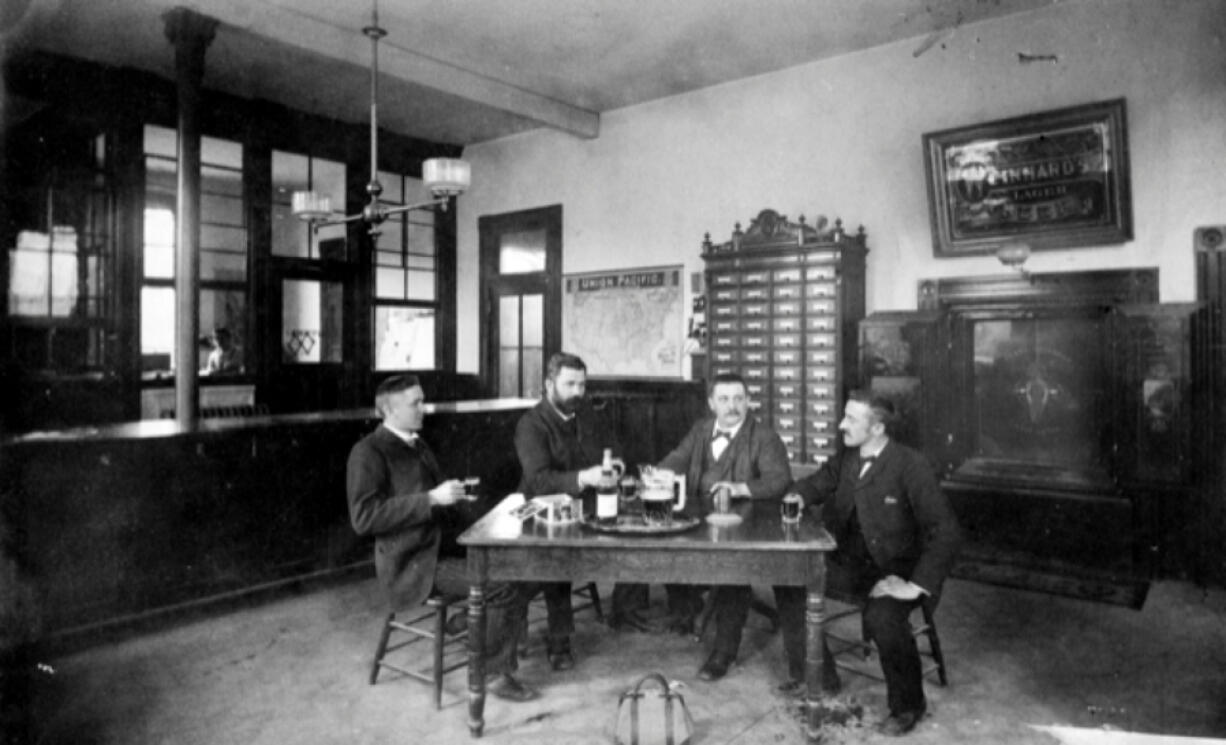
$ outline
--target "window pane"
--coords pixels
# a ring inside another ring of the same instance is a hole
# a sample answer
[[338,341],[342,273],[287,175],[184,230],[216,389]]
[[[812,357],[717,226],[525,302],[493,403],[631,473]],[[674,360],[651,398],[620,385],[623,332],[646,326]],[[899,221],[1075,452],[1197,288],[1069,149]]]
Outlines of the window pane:
[[523,358],[523,382],[522,391],[518,394],[527,398],[539,398],[543,393],[544,359],[543,349],[538,347],[524,347],[521,353]]
[[434,309],[376,306],[375,313],[376,370],[417,369],[433,369],[435,365],[434,352],[435,314]]
[[519,330],[520,326],[519,310],[520,306],[520,297],[511,295],[499,297],[499,346],[504,349],[510,347],[518,347],[520,340]]
[[342,332],[343,310],[343,286],[338,282],[326,282],[287,279],[283,280],[282,321],[282,348],[283,362],[295,363],[341,362],[343,357]]
[[519,351],[516,347],[509,349],[500,349],[499,354],[499,377],[498,396],[503,397],[516,397],[521,396],[519,362]]
[[241,143],[211,137],[203,136],[201,140],[201,158],[202,162],[242,171],[243,147]]
[[170,209],[146,209],[144,215],[144,275],[149,278],[174,278],[174,248],[176,231],[174,214]]
[[311,189],[330,199],[334,211],[342,213],[346,210],[346,168],[345,164],[320,158],[313,158],[312,167]]
[[289,203],[283,205],[279,204],[273,205],[272,218],[272,245],[271,250],[273,255],[300,258],[306,258],[308,253],[309,241],[308,235],[309,227],[305,222],[293,216]]
[[408,294],[409,299],[423,301],[434,301],[436,297],[435,289],[436,283],[436,273],[432,271],[408,270],[408,277],[409,283]]
[[160,155],[173,159],[177,157],[177,130],[150,125],[145,125],[144,130],[144,153]]
[[141,291],[141,343],[142,369],[148,371],[168,371],[174,369],[175,299],[174,288],[145,286]]
[[403,179],[400,175],[382,171],[378,171],[377,177],[383,188],[381,199],[387,202],[397,204],[404,204],[402,183]]
[[[246,295],[244,291],[228,290],[218,290],[202,288],[200,295],[200,322],[201,340],[200,363],[202,370],[214,375],[240,373],[247,369],[248,346],[245,339]],[[214,349],[219,349],[218,334],[219,329],[225,329],[220,345],[221,350],[214,355]]]
[[543,308],[543,295],[523,295],[522,314],[523,318],[522,331],[524,347],[543,347],[543,333],[544,329]]
[[545,230],[539,229],[529,231],[509,232],[502,235],[499,256],[499,271],[503,274],[529,273],[545,271]]
[[376,271],[376,283],[375,294],[377,298],[402,300],[406,299],[405,280],[405,272],[401,269],[378,267]]
[[436,253],[434,228],[431,226],[412,224],[409,227],[409,244],[408,249],[410,253],[422,255],[433,255]]
[[207,280],[234,281],[242,281],[246,275],[246,258],[245,254],[211,251],[203,251],[201,254],[200,267],[201,278]]

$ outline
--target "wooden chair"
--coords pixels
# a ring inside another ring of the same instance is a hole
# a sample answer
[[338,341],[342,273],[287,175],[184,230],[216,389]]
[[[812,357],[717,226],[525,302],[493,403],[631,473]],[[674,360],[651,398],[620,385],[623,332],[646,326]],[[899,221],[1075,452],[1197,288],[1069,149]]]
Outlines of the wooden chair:
[[[877,667],[863,664],[874,654],[873,642],[864,640],[861,618],[862,608],[859,604],[851,604],[844,609],[828,613],[825,622],[827,644],[838,668],[856,674],[882,681],[883,677]],[[922,674],[926,677],[935,672],[940,686],[948,685],[947,671],[932,611],[926,604],[921,603],[918,608],[921,618],[919,622],[912,622],[912,636],[918,640],[922,636],[927,640],[927,649],[920,647]],[[856,619],[859,629],[853,634],[836,627],[836,623],[846,619]],[[842,659],[852,655],[859,657],[859,663],[850,663]]]
[[[446,673],[466,666],[468,661],[466,642],[467,632],[448,635],[445,630],[448,610],[459,602],[463,610],[467,596],[461,595],[431,596],[412,617],[402,620],[396,618],[396,613],[389,613],[383,626],[369,677],[369,684],[374,685],[382,668],[392,670],[419,681],[433,684],[435,709],[441,709],[443,680]],[[407,648],[421,641],[431,641],[431,664],[421,668],[420,660],[415,658],[403,663],[393,663],[386,658],[395,651]],[[394,633],[404,634],[409,637],[393,642],[390,636]]]

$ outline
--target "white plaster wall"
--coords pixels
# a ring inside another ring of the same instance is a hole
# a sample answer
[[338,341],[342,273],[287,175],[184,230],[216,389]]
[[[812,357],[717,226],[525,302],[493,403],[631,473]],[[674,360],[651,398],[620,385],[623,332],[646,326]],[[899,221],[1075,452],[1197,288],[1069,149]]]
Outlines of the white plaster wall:
[[[1036,253],[1026,266],[1036,272],[1158,266],[1164,303],[1195,299],[1192,230],[1199,225],[1226,223],[1226,44],[1226,3],[1222,0],[1077,0],[997,21],[961,27],[916,58],[921,38],[604,114],[595,141],[542,130],[470,147],[464,155],[473,164],[474,188],[459,200],[458,369],[478,371],[477,218],[557,203],[563,205],[563,272],[684,263],[688,273],[701,271],[700,242],[707,231],[717,243],[727,240],[733,227],[768,207],[788,215],[841,217],[850,230],[862,224],[869,234],[867,310],[915,309],[915,285],[920,278],[998,274],[1003,270],[992,257],[933,258],[921,142],[922,133],[1118,97],[1127,98],[1135,240],[1123,245]],[[1059,56],[1058,62],[1019,63],[1018,53]]]

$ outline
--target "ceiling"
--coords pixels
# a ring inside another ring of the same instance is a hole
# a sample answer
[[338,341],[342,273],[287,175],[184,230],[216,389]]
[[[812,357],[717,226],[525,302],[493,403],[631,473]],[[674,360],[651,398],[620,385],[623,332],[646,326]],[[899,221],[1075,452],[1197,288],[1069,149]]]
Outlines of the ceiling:
[[[379,24],[389,33],[379,46],[379,125],[392,131],[465,146],[540,127],[550,127],[588,138],[598,136],[600,113],[896,41],[912,40],[918,57],[968,24],[1049,5],[1061,0],[378,0]],[[205,85],[210,89],[278,102],[297,109],[354,122],[369,121],[371,43],[360,31],[371,22],[371,0],[5,0],[0,14],[0,37],[5,55],[37,49],[174,77],[174,54],[165,36],[162,14],[176,7],[189,8],[220,22],[206,57]]]

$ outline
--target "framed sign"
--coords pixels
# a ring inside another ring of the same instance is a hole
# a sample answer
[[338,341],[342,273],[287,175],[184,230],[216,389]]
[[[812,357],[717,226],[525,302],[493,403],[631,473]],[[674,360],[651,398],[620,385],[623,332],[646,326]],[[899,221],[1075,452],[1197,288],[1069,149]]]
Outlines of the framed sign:
[[677,265],[565,275],[562,302],[563,348],[585,360],[590,377],[680,378],[683,373],[684,336],[682,266]]
[[1132,238],[1129,165],[1124,98],[931,133],[923,135],[934,254],[938,257],[990,254],[1002,243],[1022,241],[1035,250],[1123,243]]

